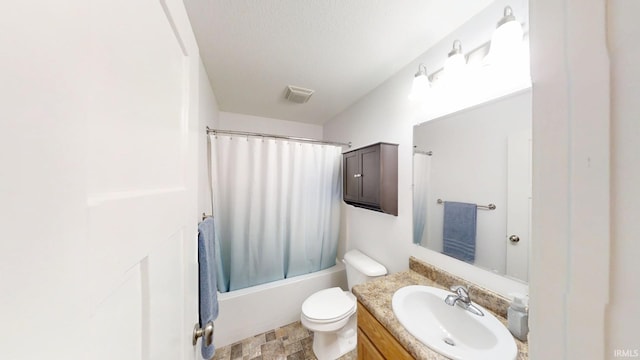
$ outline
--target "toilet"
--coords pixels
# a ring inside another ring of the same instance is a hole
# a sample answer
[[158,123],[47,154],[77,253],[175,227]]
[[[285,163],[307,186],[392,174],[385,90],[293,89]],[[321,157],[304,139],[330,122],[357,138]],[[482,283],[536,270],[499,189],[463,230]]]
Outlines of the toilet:
[[[311,295],[303,302],[301,312],[301,324],[314,333],[313,350],[318,360],[334,360],[355,349],[357,342],[357,324],[356,317],[357,301],[354,295],[349,291],[343,291],[339,286],[321,290]],[[351,250],[345,254],[343,262],[345,263],[349,290],[356,285],[387,274],[387,270],[384,266],[357,250]]]

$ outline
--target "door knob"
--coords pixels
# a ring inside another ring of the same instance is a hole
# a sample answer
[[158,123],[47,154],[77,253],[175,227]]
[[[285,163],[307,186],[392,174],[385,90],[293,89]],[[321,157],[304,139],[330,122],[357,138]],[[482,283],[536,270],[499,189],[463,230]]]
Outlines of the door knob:
[[192,337],[192,343],[194,347],[197,343],[197,339],[202,337],[204,342],[205,346],[209,346],[213,343],[213,339],[214,325],[212,321],[209,321],[204,328],[200,328],[198,322],[194,326]]
[[509,238],[509,240],[513,243],[517,243],[521,240],[520,239],[517,235],[511,235]]

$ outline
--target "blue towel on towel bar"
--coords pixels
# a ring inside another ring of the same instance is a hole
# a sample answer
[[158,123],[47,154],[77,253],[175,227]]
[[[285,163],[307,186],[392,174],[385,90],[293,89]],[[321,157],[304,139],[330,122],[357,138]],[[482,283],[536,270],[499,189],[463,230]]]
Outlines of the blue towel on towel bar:
[[443,253],[458,259],[471,263],[475,262],[476,235],[477,215],[477,204],[453,202],[444,202]]
[[[199,304],[200,326],[202,328],[210,321],[215,320],[218,315],[217,284],[216,265],[215,242],[214,221],[213,217],[207,218],[198,225],[198,252],[199,274]],[[215,348],[213,344],[206,346],[202,338],[202,347],[201,352],[204,359],[211,359],[215,353]]]

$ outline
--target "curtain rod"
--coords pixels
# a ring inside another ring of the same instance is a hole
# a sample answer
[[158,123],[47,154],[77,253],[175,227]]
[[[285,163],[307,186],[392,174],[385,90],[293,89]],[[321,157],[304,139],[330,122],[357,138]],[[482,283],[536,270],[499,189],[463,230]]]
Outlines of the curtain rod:
[[318,143],[324,144],[344,146],[351,147],[351,142],[347,143],[326,141],[314,139],[297,137],[286,136],[271,134],[249,132],[237,131],[226,130],[214,129],[207,127],[206,130],[207,134],[221,134],[234,135],[247,136],[266,137],[280,139],[290,140],[303,142]]

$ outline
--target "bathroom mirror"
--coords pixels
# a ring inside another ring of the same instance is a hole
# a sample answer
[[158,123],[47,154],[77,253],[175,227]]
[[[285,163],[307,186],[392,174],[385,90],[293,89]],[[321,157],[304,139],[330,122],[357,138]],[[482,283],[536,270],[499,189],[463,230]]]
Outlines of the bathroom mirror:
[[[444,253],[443,231],[444,227],[444,201],[477,204],[475,250],[472,258],[465,261],[484,269],[528,283],[528,265],[530,242],[531,174],[531,92],[530,88],[482,104],[416,125],[413,130],[413,213],[414,242],[436,252]],[[453,253],[448,248],[447,253],[459,259],[464,257]],[[451,221],[450,215],[447,226],[459,226]],[[448,239],[447,248],[452,246]]]

